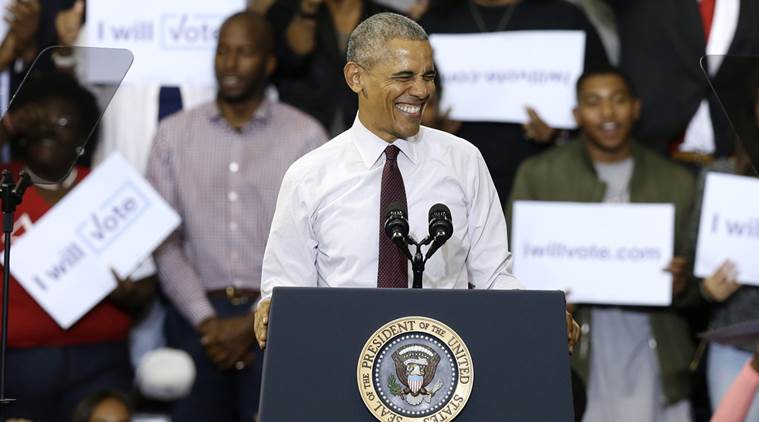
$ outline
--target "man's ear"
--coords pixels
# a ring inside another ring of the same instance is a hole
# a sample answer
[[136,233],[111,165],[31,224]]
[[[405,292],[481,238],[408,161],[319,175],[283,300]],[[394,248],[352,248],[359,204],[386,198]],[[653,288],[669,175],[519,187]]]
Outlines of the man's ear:
[[270,55],[266,60],[266,75],[267,77],[271,77],[275,70],[276,70],[278,62],[276,57],[274,55]]
[[633,102],[633,115],[635,122],[639,119],[641,112],[642,107],[642,103],[640,99],[636,98],[635,98]]
[[352,91],[357,94],[361,93],[363,90],[362,82],[363,70],[361,66],[354,62],[348,62],[344,67],[344,76],[347,84]]
[[580,118],[578,106],[575,106],[572,111],[574,119],[579,129],[580,123]]

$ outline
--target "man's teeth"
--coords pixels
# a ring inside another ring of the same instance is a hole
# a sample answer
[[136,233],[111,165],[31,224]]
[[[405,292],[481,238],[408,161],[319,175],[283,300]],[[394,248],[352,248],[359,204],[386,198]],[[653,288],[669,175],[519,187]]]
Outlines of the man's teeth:
[[396,106],[397,108],[405,113],[412,114],[416,114],[420,112],[421,108],[421,106],[416,106],[401,104],[397,104]]
[[619,124],[612,122],[606,122],[601,125],[602,130],[607,131],[614,130],[618,129],[619,125]]

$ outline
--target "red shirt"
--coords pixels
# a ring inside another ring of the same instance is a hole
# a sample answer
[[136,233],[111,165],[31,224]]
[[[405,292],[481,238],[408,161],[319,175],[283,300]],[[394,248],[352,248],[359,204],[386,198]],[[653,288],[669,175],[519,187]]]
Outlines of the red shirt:
[[[106,299],[101,302],[67,330],[63,330],[37,303],[12,276],[10,281],[8,347],[21,348],[55,346],[126,340],[131,322],[129,316]],[[13,238],[18,238],[36,221],[52,207],[39,194],[36,186],[29,186],[15,214]],[[84,168],[77,168],[76,184],[90,172]],[[2,292],[2,284],[0,284],[0,295]],[[12,171],[17,166],[11,166]],[[0,235],[0,245],[3,239]]]

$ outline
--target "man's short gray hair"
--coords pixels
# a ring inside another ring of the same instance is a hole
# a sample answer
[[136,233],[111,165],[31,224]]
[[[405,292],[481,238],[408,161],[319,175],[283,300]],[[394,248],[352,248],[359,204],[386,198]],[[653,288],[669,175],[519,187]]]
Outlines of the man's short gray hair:
[[422,27],[411,19],[396,13],[380,13],[372,16],[360,23],[350,35],[347,46],[347,61],[351,61],[364,66],[371,66],[386,50],[387,42],[393,39],[420,41],[428,41],[428,35]]

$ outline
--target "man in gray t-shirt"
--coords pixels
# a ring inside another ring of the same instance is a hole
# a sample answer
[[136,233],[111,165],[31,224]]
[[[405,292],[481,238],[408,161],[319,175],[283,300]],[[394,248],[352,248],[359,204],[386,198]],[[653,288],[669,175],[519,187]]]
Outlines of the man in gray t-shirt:
[[[692,207],[694,192],[693,178],[687,171],[637,144],[629,137],[641,106],[624,74],[613,68],[586,71],[577,83],[578,103],[575,116],[581,131],[581,138],[526,161],[518,171],[511,200],[526,200],[625,203],[673,203],[676,210],[678,247],[676,255],[683,250],[683,226]],[[676,312],[676,308],[686,306],[689,298],[698,291],[684,282],[684,260],[676,257],[667,270],[673,271],[673,307],[576,306],[575,316],[581,324],[583,336],[573,357],[573,367],[587,383],[587,405],[583,420],[587,422],[606,421],[690,421],[688,366],[693,350],[685,320]]]

